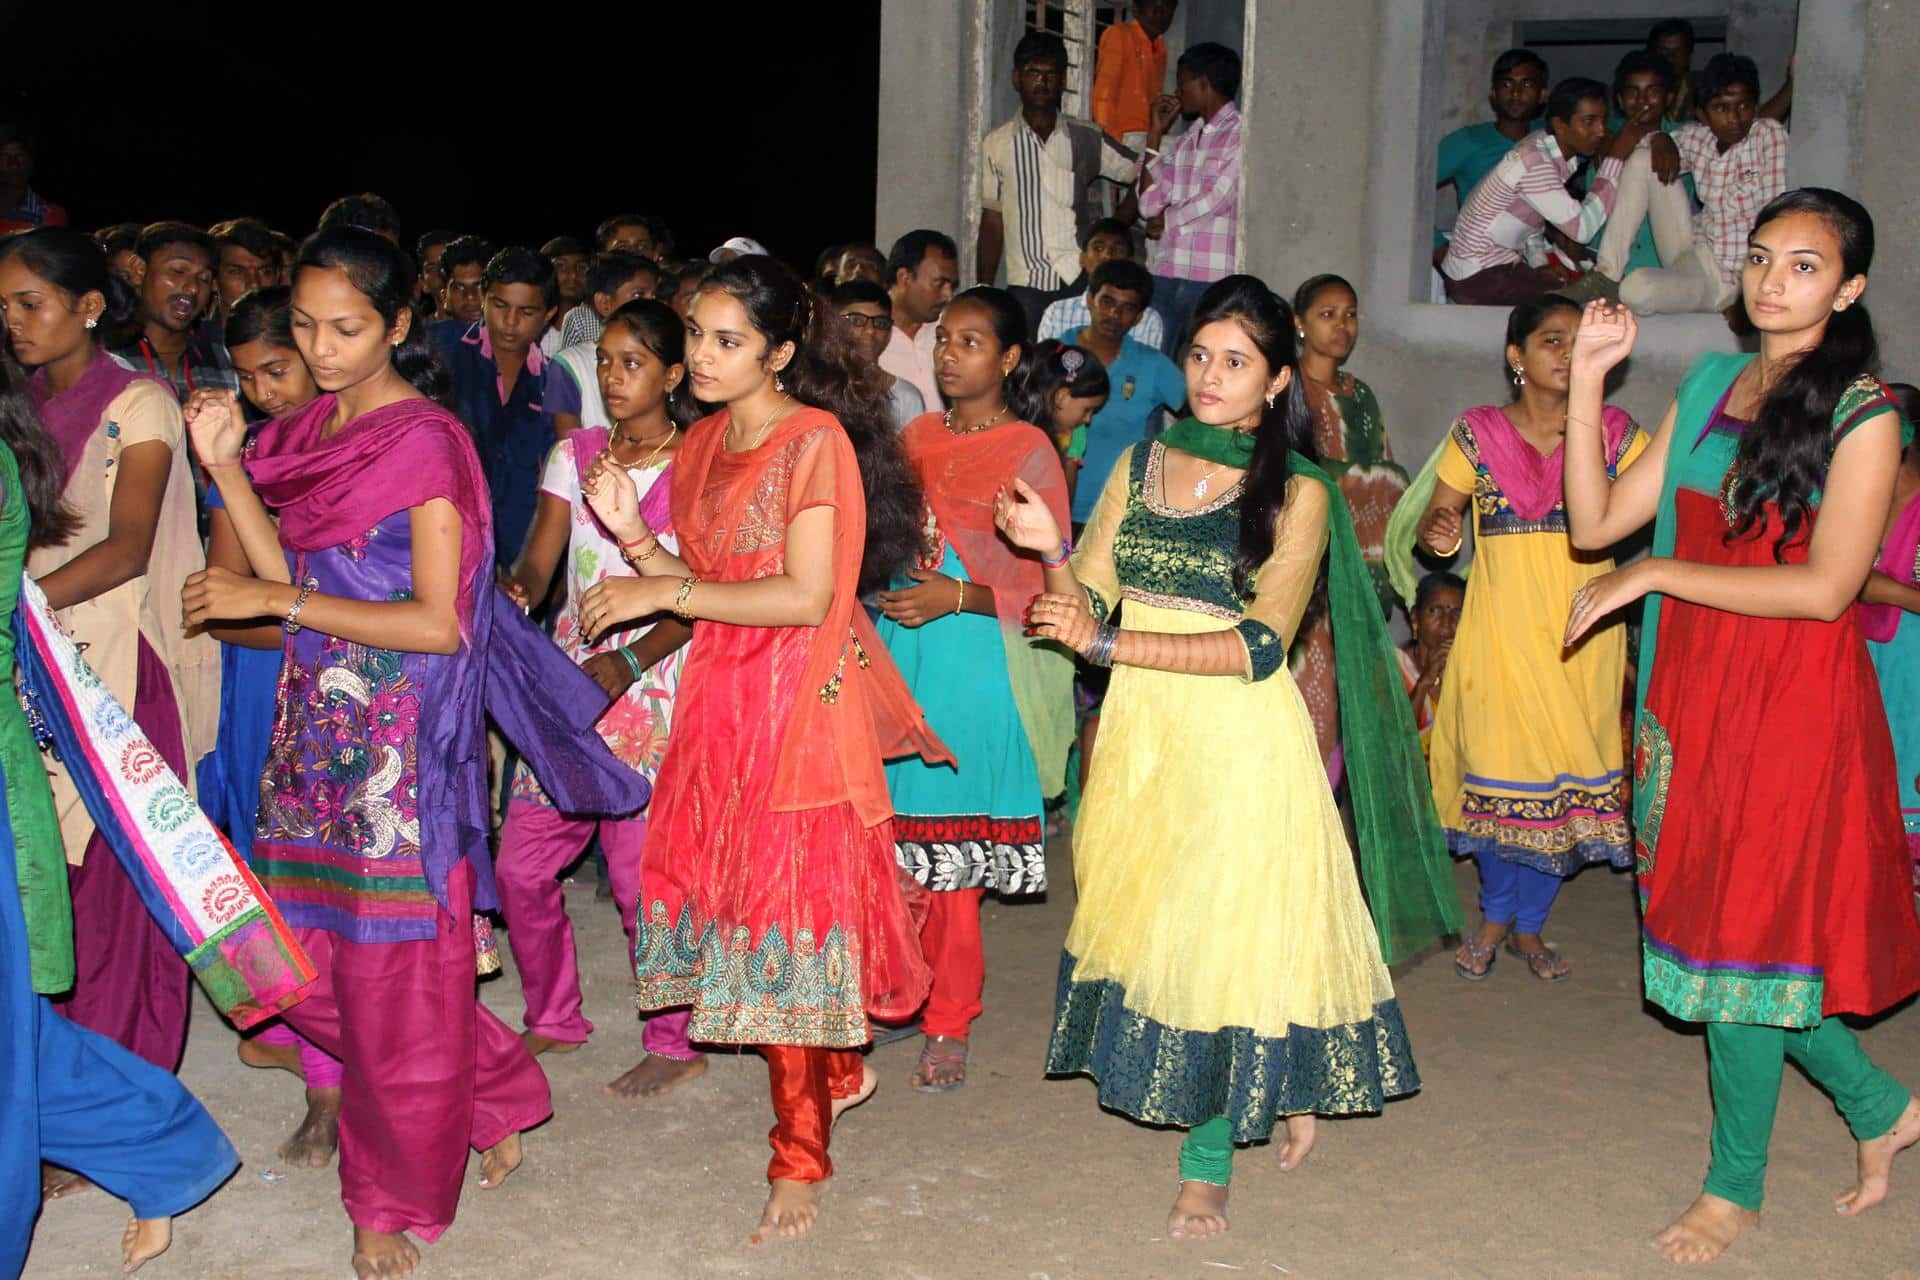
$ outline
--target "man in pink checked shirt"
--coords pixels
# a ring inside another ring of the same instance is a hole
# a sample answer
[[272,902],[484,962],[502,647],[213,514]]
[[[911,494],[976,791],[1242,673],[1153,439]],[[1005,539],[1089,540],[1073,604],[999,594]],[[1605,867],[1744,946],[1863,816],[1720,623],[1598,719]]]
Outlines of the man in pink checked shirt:
[[[1192,308],[1208,285],[1237,270],[1237,208],[1242,168],[1241,116],[1234,102],[1241,82],[1241,58],[1225,46],[1209,42],[1190,46],[1177,61],[1177,93],[1156,99],[1152,110],[1139,188],[1141,215],[1147,219],[1148,264],[1155,280],[1153,307],[1162,315],[1165,353],[1175,356],[1184,344]],[[1163,135],[1177,117],[1185,115],[1195,122],[1162,152]]]

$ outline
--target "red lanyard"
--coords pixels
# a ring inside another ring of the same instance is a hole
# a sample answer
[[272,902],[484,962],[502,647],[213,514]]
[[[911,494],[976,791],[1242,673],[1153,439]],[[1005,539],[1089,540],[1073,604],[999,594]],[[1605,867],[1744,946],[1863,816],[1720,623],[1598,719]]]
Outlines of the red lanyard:
[[[156,360],[156,354],[144,334],[139,341],[139,348],[149,368],[149,372],[170,382],[171,378]],[[181,351],[181,369],[190,395],[196,389],[188,356],[191,348]]]

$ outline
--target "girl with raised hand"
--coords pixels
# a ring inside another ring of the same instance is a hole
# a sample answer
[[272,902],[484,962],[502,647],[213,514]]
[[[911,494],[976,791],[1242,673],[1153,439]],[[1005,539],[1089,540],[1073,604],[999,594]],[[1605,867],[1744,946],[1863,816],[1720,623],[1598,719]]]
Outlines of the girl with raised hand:
[[[134,302],[90,237],[65,228],[39,228],[0,240],[0,299],[13,352],[30,371],[26,391],[65,465],[62,500],[78,519],[76,531],[61,544],[34,547],[26,563],[66,632],[86,646],[86,660],[182,779],[214,741],[218,698],[218,646],[202,633],[182,631],[176,605],[183,580],[204,566],[180,407],[165,381],[124,369],[101,349],[101,336],[124,322]],[[188,969],[146,909],[127,874],[97,833],[63,765],[51,767],[63,840],[72,861],[76,978],[59,1011],[169,1072],[179,1063],[188,1020]],[[56,1177],[50,1195],[73,1189],[73,1180]]]
[[1610,484],[1600,412],[1605,376],[1631,352],[1638,327],[1626,307],[1590,303],[1575,341],[1565,466],[1568,525],[1576,547],[1605,547],[1653,523],[1652,555],[1584,584],[1572,594],[1565,636],[1570,646],[1619,609],[1648,597],[1641,652],[1634,795],[1646,1000],[1675,1018],[1705,1024],[1714,1117],[1710,1164],[1702,1193],[1654,1242],[1668,1259],[1707,1262],[1757,1221],[1784,1063],[1790,1059],[1831,1095],[1857,1142],[1858,1180],[1833,1203],[1846,1216],[1884,1200],[1894,1155],[1920,1140],[1920,1101],[1867,1057],[1840,1014],[1875,1015],[1920,990],[1920,926],[1911,905],[1895,756],[1854,602],[1872,571],[1900,467],[1903,421],[1888,389],[1873,376],[1878,346],[1862,301],[1873,251],[1873,224],[1865,208],[1840,192],[1806,187],[1777,197],[1756,216],[1740,284],[1746,313],[1762,338],[1758,355],[1708,354],[1694,363],[1653,437],[1646,464]]
[[922,1021],[926,1039],[911,1083],[922,1092],[947,1092],[966,1083],[970,1026],[980,1013],[985,970],[979,913],[985,892],[1028,896],[1046,890],[1044,798],[1062,786],[1072,731],[1072,663],[1064,648],[1023,635],[1026,604],[1043,588],[1042,561],[1007,544],[992,524],[995,494],[1018,476],[1047,503],[1058,522],[1068,519],[1067,486],[1055,448],[1031,420],[1046,409],[1045,382],[1029,395],[1024,311],[1004,290],[982,286],[957,295],[940,314],[934,353],[936,375],[951,408],[914,419],[900,438],[926,498],[921,555],[893,590],[881,593],[879,631],[933,729],[955,754],[957,767],[909,759],[887,765],[900,866],[933,894],[921,937],[933,982]]
[[[602,580],[635,576],[614,539],[588,506],[584,478],[599,463],[621,469],[633,483],[662,547],[676,550],[667,499],[672,464],[698,409],[685,384],[684,325],[665,303],[641,298],[612,311],[597,342],[597,378],[612,427],[585,428],[558,442],[548,459],[532,528],[506,588],[523,607],[544,597],[564,557],[566,597],[554,624],[554,638],[612,700],[595,727],[611,751],[651,783],[665,751],[689,627],[677,617],[658,616],[632,628],[605,633],[590,643],[579,618],[582,596]],[[535,1054],[576,1050],[594,1029],[582,1013],[580,977],[559,876],[598,834],[632,959],[641,861],[648,825],[644,812],[620,819],[578,818],[559,812],[524,761],[516,769],[496,863],[503,909],[527,1007],[524,1039]],[[705,1071],[705,1058],[687,1043],[688,1013],[672,1010],[649,1018],[642,1036],[644,1059],[605,1087],[610,1095],[629,1098],[654,1097]]]
[[412,264],[385,238],[353,227],[319,232],[300,249],[290,306],[294,339],[322,395],[299,411],[265,425],[251,443],[232,400],[203,404],[192,422],[196,450],[221,493],[253,576],[215,566],[189,579],[182,597],[188,625],[279,617],[285,633],[278,710],[262,790],[252,864],[320,973],[308,997],[283,1016],[298,1033],[343,1062],[339,1168],[358,1277],[407,1275],[420,1259],[409,1232],[431,1243],[453,1221],[469,1146],[481,1151],[481,1186],[497,1187],[521,1162],[520,1133],[552,1113],[546,1081],[526,1047],[475,997],[475,905],[491,907],[482,693],[493,537],[485,480],[466,428],[441,402],[446,378],[414,322]]
[[[1093,1075],[1102,1104],[1145,1122],[1188,1128],[1168,1231],[1180,1240],[1223,1232],[1233,1148],[1285,1127],[1282,1168],[1297,1168],[1315,1141],[1314,1115],[1371,1112],[1419,1084],[1386,966],[1458,925],[1457,899],[1425,788],[1417,737],[1375,594],[1336,485],[1309,461],[1311,419],[1298,376],[1291,309],[1255,278],[1228,276],[1200,297],[1184,362],[1192,416],[1117,462],[1076,551],[1044,497],[1020,479],[997,498],[996,520],[1009,542],[1043,557],[1047,589],[1029,611],[1034,632],[1114,670],[1100,743],[1074,836],[1078,903],[1062,957],[1047,1071]],[[1318,752],[1311,720],[1285,660],[1325,565],[1367,901]],[[1105,621],[1124,598],[1124,630]]]
[[[1625,627],[1608,625],[1576,647],[1565,644],[1558,603],[1614,565],[1606,548],[1581,550],[1569,541],[1560,462],[1568,423],[1568,375],[1579,308],[1558,295],[1543,295],[1513,309],[1508,322],[1503,367],[1514,396],[1507,404],[1470,408],[1455,421],[1437,457],[1436,478],[1418,529],[1426,550],[1443,559],[1460,550],[1464,512],[1471,502],[1475,545],[1474,566],[1429,739],[1433,798],[1453,853],[1478,862],[1483,922],[1455,953],[1455,972],[1475,982],[1491,973],[1501,944],[1539,980],[1558,983],[1574,966],[1541,935],[1563,881],[1593,861],[1624,868],[1631,860],[1619,719],[1626,660]],[[1624,411],[1609,406],[1592,413],[1604,433],[1609,477],[1631,465],[1646,448],[1646,436]]]
[[898,445],[878,371],[853,353],[841,318],[781,262],[747,254],[708,271],[689,301],[686,358],[694,396],[724,408],[692,427],[673,465],[670,511],[679,551],[667,550],[642,515],[632,478],[603,462],[588,479],[588,499],[639,576],[606,579],[583,595],[580,620],[591,639],[620,622],[671,612],[696,630],[676,696],[675,718],[699,731],[671,738],[653,799],[642,867],[636,967],[641,1008],[691,1007],[693,1041],[757,1045],[767,1060],[776,1116],[768,1202],[750,1243],[805,1233],[816,1219],[832,1120],[870,1095],[877,1081],[856,1050],[869,1039],[869,1018],[900,1022],[921,1007],[929,980],[898,870],[883,758],[914,752],[952,761],[928,731],[859,601],[890,582],[914,552],[921,499]]

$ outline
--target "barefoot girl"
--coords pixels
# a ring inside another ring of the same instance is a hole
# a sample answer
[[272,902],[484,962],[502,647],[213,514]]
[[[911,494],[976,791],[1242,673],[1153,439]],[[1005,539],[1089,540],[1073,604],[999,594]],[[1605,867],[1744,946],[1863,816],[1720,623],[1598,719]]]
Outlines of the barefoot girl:
[[[1504,365],[1515,396],[1507,405],[1472,408],[1455,421],[1437,459],[1437,480],[1420,526],[1425,549],[1442,558],[1458,552],[1469,501],[1475,530],[1475,563],[1429,740],[1433,795],[1453,853],[1479,863],[1483,923],[1455,954],[1455,973],[1473,982],[1489,975],[1502,942],[1536,979],[1557,983],[1570,975],[1573,965],[1541,935],[1562,881],[1593,861],[1625,867],[1630,860],[1619,719],[1626,658],[1625,628],[1611,625],[1569,649],[1558,621],[1558,601],[1613,566],[1607,552],[1576,551],[1567,538],[1560,455],[1566,429],[1569,357],[1580,311],[1563,297],[1544,295],[1513,309],[1507,328]],[[1608,406],[1595,419],[1605,430],[1609,476],[1635,461],[1647,438],[1624,412]]]
[[880,633],[933,729],[956,755],[957,767],[906,760],[887,765],[901,866],[933,894],[921,937],[933,982],[922,1021],[926,1039],[911,1083],[922,1092],[947,1092],[966,1083],[969,1029],[981,1011],[984,968],[980,923],[981,898],[989,890],[1009,897],[1046,890],[1043,787],[1060,788],[1072,732],[1072,664],[1064,648],[1025,637],[1021,620],[1027,604],[1043,587],[1040,560],[1009,545],[993,526],[993,497],[1016,476],[1026,481],[1061,523],[1068,517],[1067,489],[1056,450],[1008,401],[1023,398],[1025,314],[1005,291],[983,286],[956,296],[940,314],[934,354],[936,374],[950,409],[917,417],[901,437],[926,499],[922,555],[894,590],[880,594]]
[[189,579],[183,598],[188,623],[279,617],[286,630],[277,722],[262,787],[254,866],[320,972],[310,996],[285,1016],[294,1030],[343,1062],[339,1169],[359,1277],[408,1274],[420,1257],[407,1232],[431,1242],[453,1221],[469,1145],[482,1151],[482,1186],[496,1186],[520,1163],[520,1132],[551,1114],[546,1079],[517,1037],[474,998],[474,901],[492,896],[487,858],[479,619],[492,579],[492,533],[485,483],[466,428],[427,393],[443,391],[444,376],[412,321],[412,264],[389,240],[354,227],[319,233],[301,248],[291,302],[294,337],[322,395],[303,409],[263,427],[242,467],[244,428],[231,401],[204,406],[192,424],[196,449],[220,491],[255,576],[214,567]]
[[[602,455],[630,476],[665,548],[675,549],[667,508],[667,476],[696,408],[684,381],[684,326],[664,303],[645,299],[628,302],[610,314],[596,346],[599,390],[613,426],[579,430],[557,444],[549,458],[531,533],[508,589],[522,605],[544,597],[564,554],[567,566],[565,603],[555,623],[554,638],[613,701],[596,724],[602,739],[630,768],[652,781],[664,752],[689,627],[671,615],[587,642],[578,617],[582,594],[605,578],[634,576],[614,541],[587,505],[582,478]],[[511,945],[527,1003],[525,1039],[533,1053],[576,1050],[594,1028],[583,1015],[577,959],[558,877],[597,833],[632,957],[646,815],[603,821],[560,814],[523,762],[515,774],[496,869]],[[633,1098],[655,1096],[705,1071],[705,1059],[686,1042],[687,1012],[670,1010],[650,1018],[642,1035],[646,1058],[606,1087],[611,1095]]]
[[[1072,558],[1053,510],[1022,482],[999,498],[996,520],[1010,541],[1044,558],[1047,590],[1030,611],[1035,631],[1114,671],[1100,744],[1074,838],[1079,901],[1064,949],[1047,1071],[1093,1075],[1103,1105],[1149,1123],[1188,1128],[1169,1234],[1187,1239],[1223,1231],[1234,1144],[1261,1141],[1283,1123],[1282,1168],[1296,1168],[1314,1143],[1314,1115],[1370,1112],[1419,1085],[1382,952],[1396,960],[1457,925],[1458,903],[1423,783],[1418,744],[1376,597],[1336,486],[1298,451],[1311,448],[1311,419],[1298,376],[1291,309],[1254,277],[1230,276],[1200,297],[1184,362],[1192,417],[1119,459]],[[1363,869],[1378,914],[1372,925],[1304,703],[1287,669],[1286,653],[1326,562]],[[1123,598],[1125,630],[1104,621]]]
[[636,967],[641,1008],[692,1006],[693,1041],[758,1045],[767,1059],[776,1115],[770,1194],[752,1243],[805,1233],[816,1218],[832,1119],[870,1094],[875,1082],[856,1050],[868,1040],[868,1018],[903,1021],[924,1001],[929,980],[900,883],[882,754],[939,753],[858,600],[886,584],[912,555],[921,500],[899,449],[877,373],[851,352],[841,319],[784,264],[752,254],[724,263],[706,275],[689,302],[686,358],[694,396],[724,409],[694,425],[673,466],[670,512],[680,551],[666,550],[640,514],[635,487],[623,469],[602,464],[589,479],[589,500],[640,576],[606,579],[582,597],[582,630],[593,640],[617,623],[668,612],[696,625],[673,715],[698,731],[672,738],[662,764],[643,857]]
[[1573,592],[1565,638],[1570,645],[1615,611],[1646,595],[1634,784],[1646,1000],[1679,1019],[1705,1023],[1713,1104],[1712,1157],[1702,1194],[1654,1242],[1670,1260],[1709,1261],[1757,1220],[1784,1062],[1790,1059],[1831,1095],[1858,1143],[1858,1182],[1834,1201],[1840,1214],[1856,1214],[1885,1198],[1893,1156],[1920,1138],[1920,1103],[1867,1057],[1839,1014],[1873,1015],[1920,989],[1920,926],[1912,909],[1894,753],[1854,603],[1873,566],[1899,469],[1902,420],[1885,387],[1872,376],[1877,342],[1861,301],[1874,244],[1868,211],[1840,192],[1811,188],[1785,192],[1757,215],[1741,282],[1745,311],[1762,338],[1759,356],[1707,354],[1693,365],[1655,435],[1646,464],[1609,485],[1599,416],[1605,375],[1631,352],[1637,328],[1627,309],[1591,303],[1575,344],[1565,472],[1570,533],[1579,547],[1606,547],[1653,521],[1653,553]]

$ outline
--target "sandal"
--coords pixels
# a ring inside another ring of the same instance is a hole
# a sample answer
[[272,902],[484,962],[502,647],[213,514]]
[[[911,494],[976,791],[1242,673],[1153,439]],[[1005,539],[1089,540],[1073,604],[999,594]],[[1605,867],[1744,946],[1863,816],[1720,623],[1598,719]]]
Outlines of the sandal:
[[1471,982],[1483,981],[1490,975],[1497,958],[1499,943],[1493,943],[1481,948],[1468,940],[1462,947],[1476,968],[1463,964],[1456,953],[1454,968],[1458,977]]
[[1510,936],[1504,948],[1525,963],[1534,978],[1549,983],[1563,981],[1571,975],[1572,964],[1564,960],[1557,947],[1542,942],[1543,951],[1529,952],[1520,949]]
[[[968,1056],[968,1044],[966,1040],[940,1036],[929,1036],[923,1046],[912,1081],[913,1088],[920,1092],[935,1093],[950,1092],[965,1085]],[[935,1077],[957,1067],[960,1073],[950,1079],[936,1082]]]

